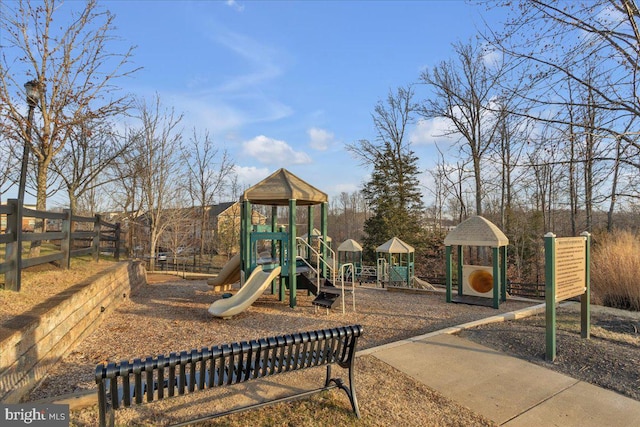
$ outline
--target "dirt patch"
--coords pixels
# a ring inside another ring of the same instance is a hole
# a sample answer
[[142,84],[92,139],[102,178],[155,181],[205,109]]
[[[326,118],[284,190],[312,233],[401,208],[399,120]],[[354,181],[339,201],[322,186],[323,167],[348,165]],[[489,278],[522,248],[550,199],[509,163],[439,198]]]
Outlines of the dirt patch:
[[522,319],[487,325],[463,331],[459,335],[483,345],[493,348],[589,383],[615,391],[636,400],[640,400],[640,335],[640,315],[620,310],[607,309],[593,307],[591,321],[591,339],[582,339],[580,333],[580,317],[579,306],[572,305],[557,309],[557,356],[555,362],[546,362],[545,357],[546,348],[545,335],[545,314],[540,314]]

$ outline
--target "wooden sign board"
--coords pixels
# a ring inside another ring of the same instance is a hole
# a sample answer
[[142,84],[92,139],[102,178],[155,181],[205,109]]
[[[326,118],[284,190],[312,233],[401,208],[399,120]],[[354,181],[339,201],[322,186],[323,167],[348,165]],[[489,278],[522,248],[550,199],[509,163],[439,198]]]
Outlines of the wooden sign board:
[[555,243],[555,265],[556,291],[555,298],[556,302],[562,301],[577,296],[584,295],[586,288],[586,239],[583,237],[567,237],[565,238],[556,238]]
[[579,237],[558,238],[552,233],[545,234],[545,292],[546,306],[545,310],[546,324],[546,359],[554,362],[556,355],[556,306],[558,302],[580,295],[581,307],[581,337],[590,338],[590,234],[586,232]]

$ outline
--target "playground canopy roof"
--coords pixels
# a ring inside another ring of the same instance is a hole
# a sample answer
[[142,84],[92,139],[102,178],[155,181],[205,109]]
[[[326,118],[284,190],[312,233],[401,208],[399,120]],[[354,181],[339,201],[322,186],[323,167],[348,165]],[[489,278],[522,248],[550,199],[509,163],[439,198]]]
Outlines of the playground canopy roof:
[[320,204],[328,201],[328,195],[312,186],[285,169],[281,168],[255,185],[245,191],[241,197],[241,201],[247,200],[253,203],[259,204],[276,206],[280,205],[284,206],[288,205],[290,199],[295,199],[297,205],[304,206]]
[[349,239],[341,243],[337,249],[338,252],[362,252],[362,246],[356,241],[352,239]]
[[376,248],[376,252],[387,253],[400,253],[398,254],[407,253],[412,253],[415,251],[414,248],[396,237],[394,237],[382,245]]
[[461,223],[445,237],[444,242],[445,246],[459,245],[462,246],[481,246],[500,247],[508,245],[509,241],[503,232],[495,224],[480,216],[473,216]]

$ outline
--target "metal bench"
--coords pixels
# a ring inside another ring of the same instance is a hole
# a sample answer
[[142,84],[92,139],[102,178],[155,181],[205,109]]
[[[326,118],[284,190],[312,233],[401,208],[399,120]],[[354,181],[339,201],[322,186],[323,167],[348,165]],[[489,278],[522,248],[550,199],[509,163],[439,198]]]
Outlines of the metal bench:
[[[239,342],[177,353],[172,353],[168,356],[161,355],[117,363],[100,364],[96,367],[95,378],[98,386],[99,426],[106,426],[108,413],[110,426],[114,426],[115,410],[126,407],[187,394],[210,388],[227,386],[297,370],[326,365],[326,379],[323,387],[272,400],[208,415],[181,423],[176,426],[202,421],[272,404],[294,400],[336,387],[345,391],[356,416],[360,419],[360,414],[354,386],[354,364],[357,341],[363,330],[361,325],[353,325]],[[331,378],[331,367],[335,363],[348,371],[348,386],[339,378]]]

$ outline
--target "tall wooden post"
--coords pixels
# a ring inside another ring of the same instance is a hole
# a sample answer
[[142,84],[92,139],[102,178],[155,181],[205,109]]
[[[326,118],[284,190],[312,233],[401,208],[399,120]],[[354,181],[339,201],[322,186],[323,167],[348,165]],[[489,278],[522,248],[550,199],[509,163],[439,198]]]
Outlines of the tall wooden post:
[[93,245],[94,258],[96,262],[99,262],[100,250],[100,244],[101,222],[101,215],[96,213],[94,221],[93,241]]
[[71,250],[71,238],[73,215],[71,209],[65,209],[64,211],[65,217],[62,221],[62,231],[64,236],[61,242],[61,249],[63,256],[62,264],[66,269],[70,268]]
[[20,291],[21,287],[22,255],[22,220],[23,216],[21,200],[15,199],[7,199],[7,205],[13,212],[7,215],[6,235],[14,235],[13,241],[6,244],[5,262],[10,264],[8,271],[5,274],[5,289],[15,291]]

